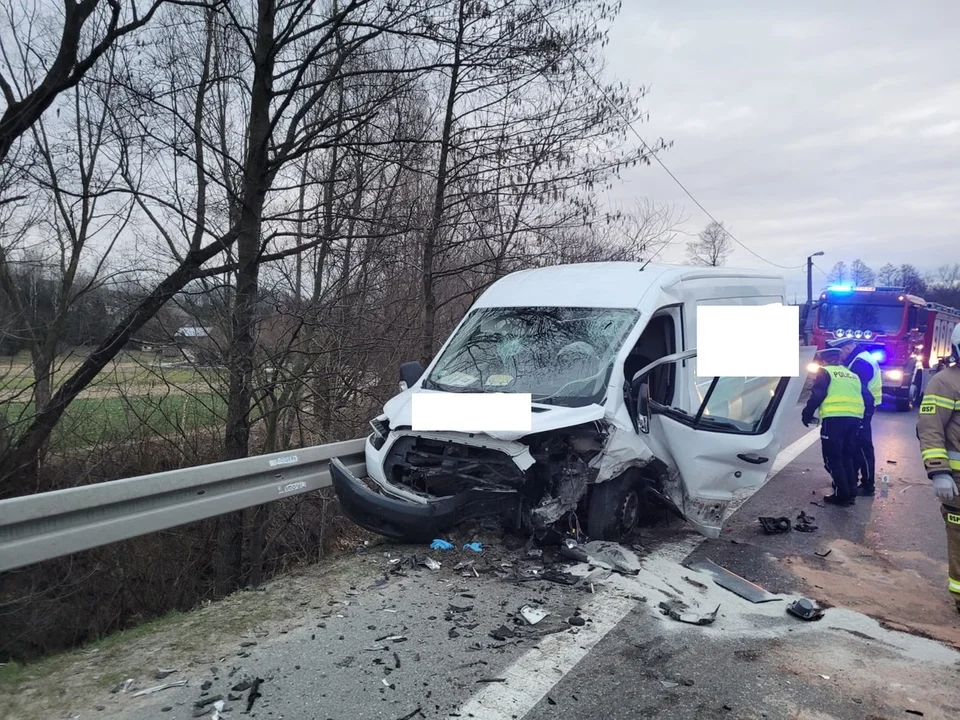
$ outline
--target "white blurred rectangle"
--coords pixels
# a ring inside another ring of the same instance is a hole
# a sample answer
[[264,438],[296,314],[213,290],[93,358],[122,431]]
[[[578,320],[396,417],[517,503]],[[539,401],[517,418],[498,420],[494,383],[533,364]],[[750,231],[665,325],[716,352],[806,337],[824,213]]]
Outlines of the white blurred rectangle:
[[799,310],[798,306],[772,305],[749,306],[716,306],[697,307],[697,377],[795,377],[799,375]]
[[412,398],[412,430],[424,432],[450,431],[455,432],[530,432],[532,421],[531,393],[413,393]]

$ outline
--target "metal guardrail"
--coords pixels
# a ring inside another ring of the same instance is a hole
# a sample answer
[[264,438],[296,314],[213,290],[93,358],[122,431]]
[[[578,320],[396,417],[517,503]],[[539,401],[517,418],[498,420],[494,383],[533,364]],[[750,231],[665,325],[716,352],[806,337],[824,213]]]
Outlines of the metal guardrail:
[[217,463],[26,496],[0,501],[0,572],[205,519],[331,486],[329,459],[339,457],[352,471],[364,472],[364,438],[348,441]]

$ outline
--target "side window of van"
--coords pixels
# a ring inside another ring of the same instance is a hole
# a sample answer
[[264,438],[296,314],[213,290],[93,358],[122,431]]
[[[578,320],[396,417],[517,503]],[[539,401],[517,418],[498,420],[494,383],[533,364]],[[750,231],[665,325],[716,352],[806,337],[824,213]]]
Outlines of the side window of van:
[[[750,433],[759,431],[766,413],[777,396],[776,390],[781,381],[779,377],[720,377],[717,381],[703,410],[703,419],[711,418],[715,421],[727,421],[741,431]],[[713,382],[712,378],[699,378],[697,384],[697,390],[701,404]],[[711,424],[711,420],[706,420],[707,427]]]

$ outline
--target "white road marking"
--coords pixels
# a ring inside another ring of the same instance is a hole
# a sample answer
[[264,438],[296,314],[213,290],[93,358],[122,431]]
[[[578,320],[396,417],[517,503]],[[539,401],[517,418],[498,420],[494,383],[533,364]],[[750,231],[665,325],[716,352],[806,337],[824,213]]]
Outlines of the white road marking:
[[[628,595],[619,595],[613,592],[603,592],[593,601],[582,607],[581,613],[592,620],[576,634],[564,633],[548,636],[536,647],[523,654],[498,676],[506,678],[506,683],[491,684],[473,695],[457,712],[463,717],[470,717],[476,720],[509,720],[523,717],[541,702],[553,687],[557,684],[612,630],[632,611],[639,605],[638,600]],[[643,559],[645,571],[659,576],[669,564],[676,564],[696,549],[706,539],[698,535],[665,545]],[[771,480],[815,441],[820,432],[816,428],[780,452],[766,481]],[[736,504],[735,511],[747,500],[748,496]]]

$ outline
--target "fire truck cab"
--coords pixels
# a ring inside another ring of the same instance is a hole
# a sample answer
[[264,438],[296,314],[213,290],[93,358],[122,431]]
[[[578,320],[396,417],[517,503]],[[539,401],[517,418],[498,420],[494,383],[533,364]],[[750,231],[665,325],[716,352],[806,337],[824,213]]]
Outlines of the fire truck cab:
[[862,347],[871,353],[881,368],[883,383],[883,402],[893,404],[898,411],[904,412],[919,404],[929,378],[950,355],[950,334],[960,320],[960,311],[925,301],[899,287],[857,287],[833,284],[820,295],[813,324],[814,343],[819,350],[825,348],[828,340],[844,337],[854,337],[862,343]]

